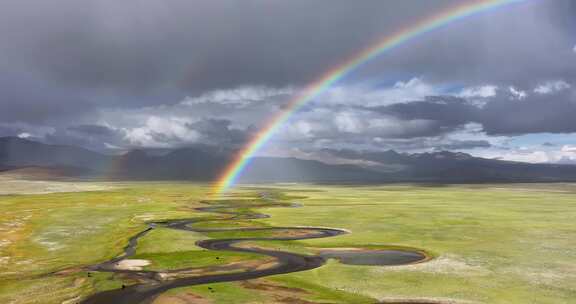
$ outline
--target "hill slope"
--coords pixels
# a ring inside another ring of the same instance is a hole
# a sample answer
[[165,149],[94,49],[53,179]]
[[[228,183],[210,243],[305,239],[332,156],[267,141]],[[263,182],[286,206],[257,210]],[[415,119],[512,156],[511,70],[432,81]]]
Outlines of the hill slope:
[[[385,182],[461,182],[572,181],[576,180],[576,165],[533,164],[480,158],[463,153],[443,152],[409,154],[392,151],[384,151],[362,156],[363,161],[367,159],[373,162],[375,166],[340,165],[328,164],[318,161],[293,158],[258,157],[253,159],[243,174],[241,180],[248,182],[353,182],[362,183]],[[232,152],[208,146],[196,146],[172,150],[161,154],[140,150],[133,150],[118,156],[104,155],[78,147],[51,145],[13,137],[0,138],[0,171],[35,166],[34,173],[39,171],[38,167],[50,167],[52,172],[89,172],[93,176],[105,176],[117,179],[146,180],[180,180],[213,181],[220,175],[233,156]],[[360,156],[342,154],[350,160],[359,160]]]

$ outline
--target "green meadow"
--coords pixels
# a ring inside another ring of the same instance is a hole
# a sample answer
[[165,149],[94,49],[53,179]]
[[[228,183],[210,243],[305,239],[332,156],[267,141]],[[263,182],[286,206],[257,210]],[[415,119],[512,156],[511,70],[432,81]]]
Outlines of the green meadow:
[[[422,250],[432,256],[427,262],[402,266],[368,266],[346,265],[334,260],[317,269],[246,281],[201,285],[170,290],[156,299],[155,303],[432,303],[548,304],[576,303],[576,185],[566,184],[454,185],[437,185],[327,186],[295,184],[251,187],[237,189],[239,210],[266,213],[270,218],[246,221],[206,222],[200,226],[207,228],[302,226],[344,228],[352,233],[334,237],[297,241],[252,241],[243,245],[309,254],[316,254],[325,249],[362,248],[412,248]],[[89,271],[87,267],[120,255],[130,237],[147,228],[149,222],[169,219],[215,217],[219,215],[192,210],[203,205],[209,186],[200,184],[178,183],[85,183],[101,190],[35,194],[4,190],[0,203],[0,303],[77,303],[91,294],[137,283],[125,275]],[[149,261],[142,270],[167,271],[184,268],[200,269],[239,263],[254,265],[270,262],[268,257],[253,254],[209,251],[198,247],[194,243],[202,239],[268,235],[263,232],[186,232],[157,227],[142,238],[132,259]],[[273,193],[276,200],[301,203],[301,208],[256,208],[260,200],[258,192]]]

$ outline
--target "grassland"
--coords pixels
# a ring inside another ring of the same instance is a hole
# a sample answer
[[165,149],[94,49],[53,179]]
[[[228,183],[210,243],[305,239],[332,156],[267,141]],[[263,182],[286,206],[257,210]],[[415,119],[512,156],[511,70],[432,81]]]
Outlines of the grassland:
[[393,301],[405,299],[419,299],[452,300],[477,303],[576,303],[576,237],[576,204],[575,187],[564,185],[522,185],[500,186],[475,186],[419,187],[403,186],[351,188],[342,187],[317,189],[325,191],[309,193],[310,198],[305,201],[306,209],[273,209],[264,211],[272,216],[269,221],[275,225],[319,225],[340,227],[351,230],[352,234],[330,239],[321,239],[303,242],[306,246],[323,247],[356,247],[362,244],[391,244],[422,248],[432,252],[437,258],[427,263],[397,267],[367,267],[349,266],[333,262],[324,267],[307,272],[292,274],[276,278],[280,281],[285,278],[292,281],[321,282],[323,286],[369,296],[382,301]]
[[[224,223],[221,227],[312,226],[345,228],[353,233],[336,237],[292,242],[254,242],[249,245],[313,254],[327,248],[386,248],[398,246],[424,249],[435,257],[426,263],[394,267],[345,265],[331,260],[325,266],[309,271],[282,275],[244,282],[210,284],[170,290],[154,303],[299,303],[394,303],[411,300],[445,303],[544,303],[576,303],[576,185],[566,184],[513,185],[425,186],[397,185],[361,187],[346,186],[276,185],[265,189],[280,194],[278,200],[289,194],[308,197],[288,200],[301,203],[303,208],[276,208],[256,209],[273,217],[265,219]],[[84,268],[118,255],[131,236],[147,227],[146,221],[207,216],[191,209],[200,206],[208,188],[204,185],[181,183],[85,183],[97,191],[38,194],[13,194],[0,196],[0,303],[75,303],[90,294],[132,283],[127,277],[105,273],[90,273]],[[199,239],[242,236],[237,232],[195,233],[156,229],[141,240],[134,258],[151,261],[146,269],[173,269],[185,267],[200,267],[261,259],[256,255],[207,251],[193,245]],[[247,188],[238,192],[253,196],[259,189]],[[251,202],[241,201],[242,207],[249,211]],[[208,228],[216,226],[214,222],[203,225]]]

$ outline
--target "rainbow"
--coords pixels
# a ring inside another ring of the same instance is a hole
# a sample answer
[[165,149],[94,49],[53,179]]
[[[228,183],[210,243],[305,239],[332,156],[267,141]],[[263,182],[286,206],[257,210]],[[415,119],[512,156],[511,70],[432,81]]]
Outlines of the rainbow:
[[308,85],[294,98],[290,100],[282,111],[268,120],[256,135],[242,148],[217,181],[212,191],[213,195],[220,195],[232,186],[253,157],[290,118],[296,112],[303,106],[317,97],[349,73],[364,64],[378,56],[418,37],[456,21],[514,3],[527,0],[477,0],[475,1],[465,1],[440,13],[421,20],[409,27],[400,30],[380,40],[352,56],[337,66],[329,70],[320,77]]

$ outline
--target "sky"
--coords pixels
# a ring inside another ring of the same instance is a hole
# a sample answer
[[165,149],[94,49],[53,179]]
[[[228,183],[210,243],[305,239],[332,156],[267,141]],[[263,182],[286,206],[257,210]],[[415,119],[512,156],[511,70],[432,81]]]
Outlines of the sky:
[[[76,145],[107,153],[118,153],[135,148],[171,149],[199,144],[238,149],[273,115],[310,82],[366,46],[425,17],[453,6],[458,0],[419,1],[277,0],[138,0],[128,1],[106,0],[4,0],[0,14],[0,136],[17,136],[54,144]],[[531,162],[576,163],[576,2],[568,0],[529,0],[452,23],[382,55],[346,77],[293,116],[290,122],[275,135],[259,155],[300,157],[335,162],[362,162],[363,156],[392,149],[401,152],[459,151],[482,157]]]

